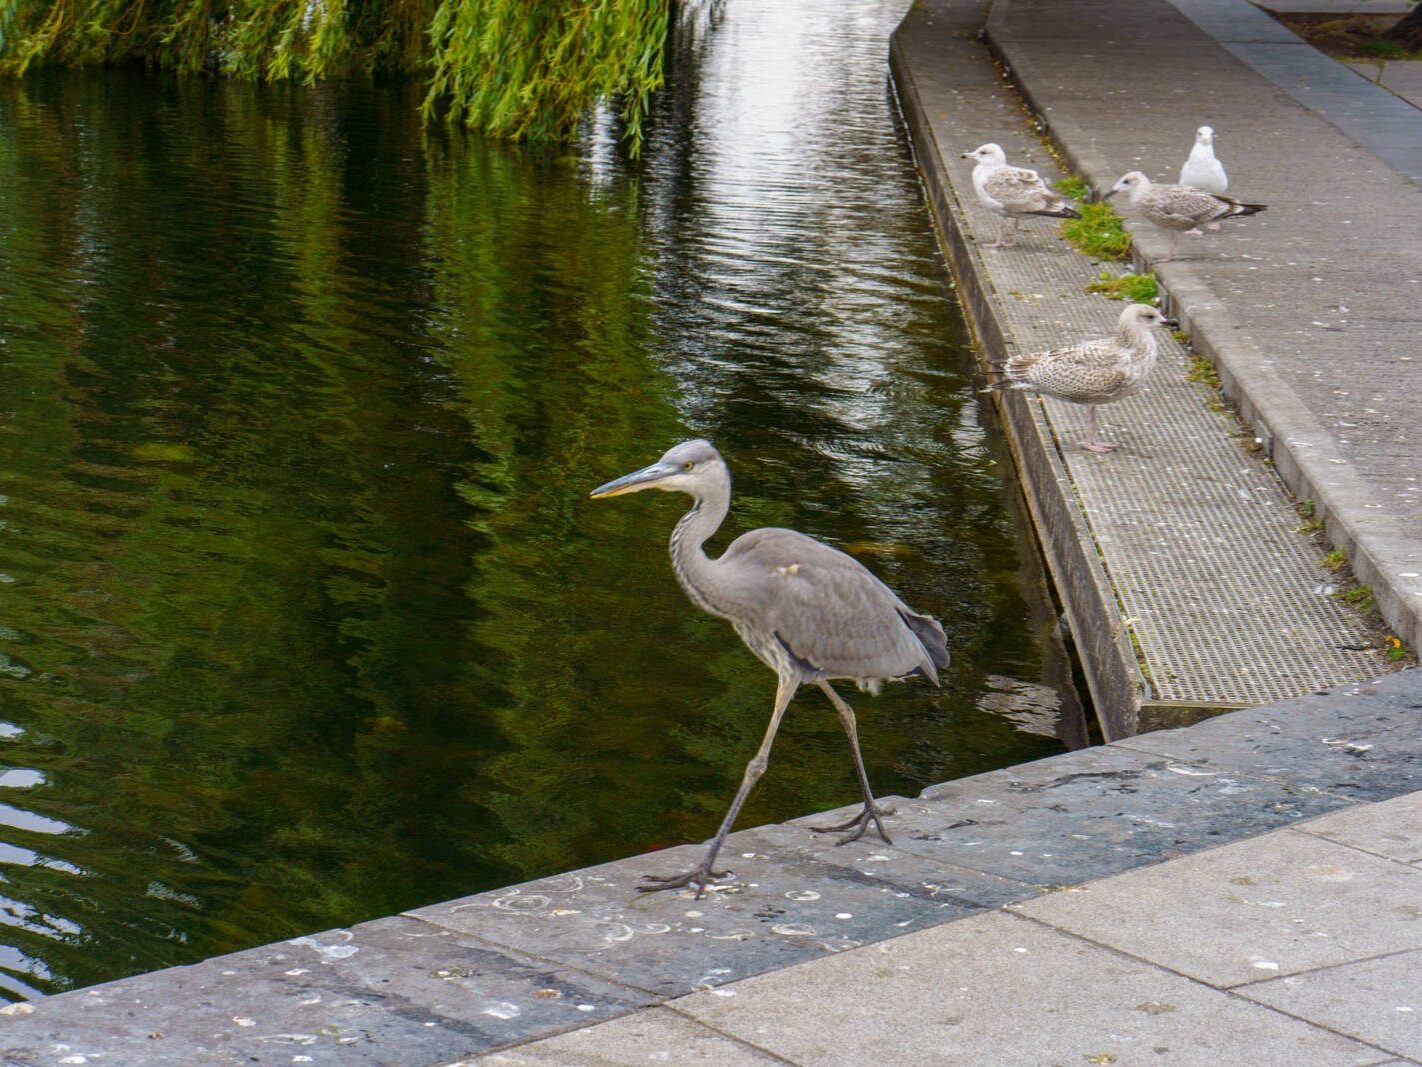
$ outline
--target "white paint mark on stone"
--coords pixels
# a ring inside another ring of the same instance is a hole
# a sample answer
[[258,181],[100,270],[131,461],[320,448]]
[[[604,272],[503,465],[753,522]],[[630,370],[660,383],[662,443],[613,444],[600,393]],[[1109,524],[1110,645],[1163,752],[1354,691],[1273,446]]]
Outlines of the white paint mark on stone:
[[31,1004],[24,1002],[16,1002],[8,1005],[0,1009],[0,1015],[5,1015],[10,1016],[33,1013],[35,1009]]
[[792,890],[786,892],[784,895],[787,899],[798,902],[807,902],[821,899],[821,893],[811,890]]
[[685,917],[694,919],[703,917],[704,913],[696,910],[692,910],[684,913]]
[[256,1025],[255,1020],[248,1017],[240,1017],[233,1017],[232,1021],[243,1027],[250,1027]]
[[484,1009],[483,1014],[502,1020],[509,1020],[519,1017],[522,1013],[520,1008],[512,1002],[504,1001],[494,1004]]
[[596,1010],[594,1005],[588,1004],[581,1004],[576,1006],[576,1010],[586,1013],[592,1012]]
[[59,1062],[63,1064],[83,1064],[88,1062],[87,1057],[83,1055],[73,1055],[61,1058]]
[[1177,764],[1167,764],[1167,770],[1185,776],[1211,777],[1217,775],[1217,772],[1212,772]]
[[1276,971],[1280,969],[1280,965],[1276,962],[1254,957],[1251,964],[1254,969]]
[[711,991],[714,995],[722,997],[733,997],[737,995],[737,991],[725,988],[718,988]]
[[846,920],[852,918],[852,913],[837,913],[835,916],[836,919],[842,920]]
[[788,923],[771,926],[772,932],[784,936],[814,936],[818,933],[814,928],[806,924],[798,923]]
[[284,973],[289,976],[299,976],[305,974],[310,973],[309,969],[303,968],[295,968],[285,971]]

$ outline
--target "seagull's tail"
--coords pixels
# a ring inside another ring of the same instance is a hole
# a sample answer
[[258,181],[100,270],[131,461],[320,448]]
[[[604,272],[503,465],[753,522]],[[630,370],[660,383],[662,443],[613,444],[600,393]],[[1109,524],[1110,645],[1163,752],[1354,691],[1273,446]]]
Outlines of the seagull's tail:
[[1028,212],[1028,214],[1058,218],[1073,219],[1081,218],[1080,213],[1064,204],[1060,204],[1039,210]]
[[1268,205],[1243,203],[1228,197],[1218,196],[1217,198],[1229,206],[1229,210],[1216,217],[1220,219],[1249,216],[1266,210]]

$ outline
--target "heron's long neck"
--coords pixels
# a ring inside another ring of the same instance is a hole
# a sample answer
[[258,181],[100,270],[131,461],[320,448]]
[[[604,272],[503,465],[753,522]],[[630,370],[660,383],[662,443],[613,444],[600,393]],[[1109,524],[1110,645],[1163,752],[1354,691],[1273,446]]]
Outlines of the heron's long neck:
[[724,521],[729,509],[730,489],[727,483],[724,488],[697,499],[695,506],[677,522],[670,539],[670,551],[674,572],[689,597],[699,608],[718,615],[725,615],[724,598],[717,595],[716,562],[706,556],[703,546]]

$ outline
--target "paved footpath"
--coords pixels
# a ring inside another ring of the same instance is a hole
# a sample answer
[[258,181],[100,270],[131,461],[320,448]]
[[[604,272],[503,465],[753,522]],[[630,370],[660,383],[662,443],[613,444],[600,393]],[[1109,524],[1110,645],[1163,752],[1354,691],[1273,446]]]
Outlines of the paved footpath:
[[1422,1063],[1422,791],[1144,869],[1073,887],[1023,903],[671,1001],[662,1007],[481,1058],[486,1065],[562,1064],[883,1065],[1175,1064],[1350,1065]]
[[[1360,580],[1372,587],[1391,626],[1415,648],[1422,644],[1422,282],[1422,191],[1406,158],[1422,160],[1422,113],[1299,43],[1229,41],[1241,20],[1267,19],[1241,0],[995,0],[986,23],[987,36],[1070,163],[1100,191],[1131,168],[1172,181],[1200,123],[1215,127],[1217,150],[1229,171],[1231,196],[1269,204],[1268,211],[1221,233],[1192,241],[1181,260],[1157,265],[1168,239],[1147,223],[1134,231],[1138,255],[1158,272],[1195,347],[1214,361],[1228,393],[1262,437],[1280,474],[1299,498],[1317,502],[1332,542],[1346,551]],[[1372,140],[1377,152],[1406,151],[1389,164],[1364,145]]]

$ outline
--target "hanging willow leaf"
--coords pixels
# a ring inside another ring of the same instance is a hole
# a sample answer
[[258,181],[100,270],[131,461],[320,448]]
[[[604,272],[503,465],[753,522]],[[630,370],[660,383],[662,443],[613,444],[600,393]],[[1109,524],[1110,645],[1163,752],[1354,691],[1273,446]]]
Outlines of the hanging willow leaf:
[[590,105],[606,100],[618,102],[629,152],[638,154],[652,94],[662,85],[671,0],[0,0],[0,73],[19,74],[36,64],[142,63],[185,72],[215,72],[245,78],[273,80],[420,72],[429,78],[422,113],[500,137],[565,140],[573,136]]

